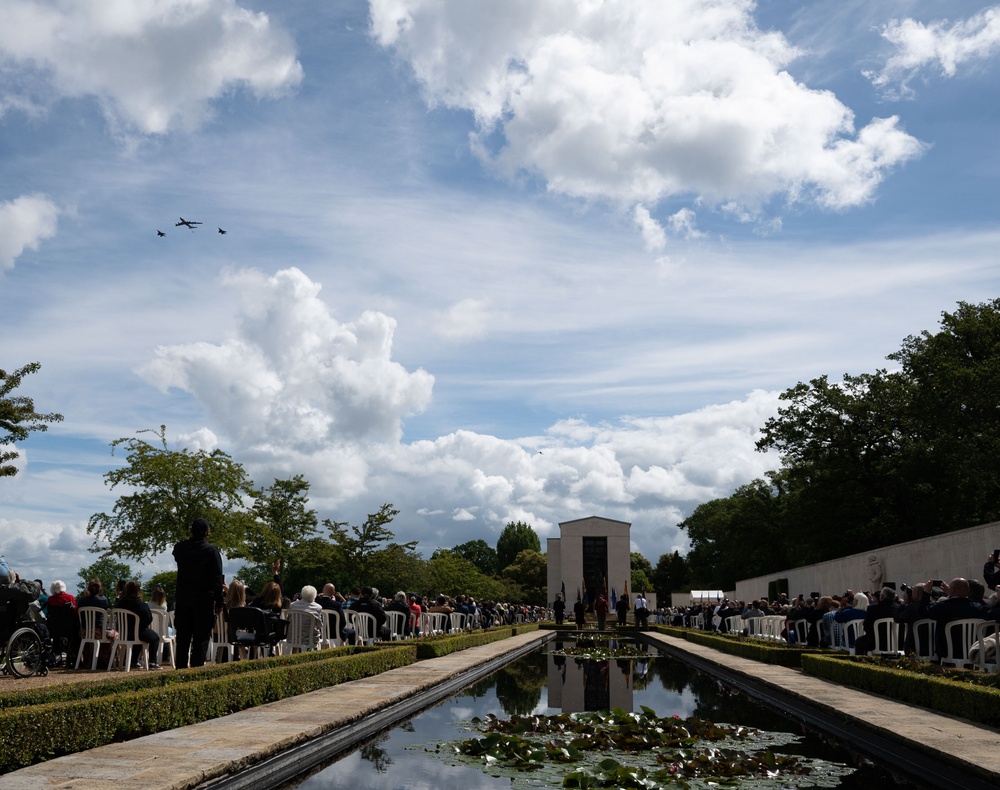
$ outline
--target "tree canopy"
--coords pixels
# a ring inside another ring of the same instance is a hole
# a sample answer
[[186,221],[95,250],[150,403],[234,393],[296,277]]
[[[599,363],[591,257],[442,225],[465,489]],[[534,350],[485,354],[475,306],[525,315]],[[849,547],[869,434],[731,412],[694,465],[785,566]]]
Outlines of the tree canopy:
[[839,383],[824,375],[785,390],[778,414],[763,425],[757,450],[779,452],[782,466],[765,480],[755,480],[728,497],[701,504],[680,526],[687,530],[692,546],[688,559],[694,585],[728,590],[736,580],[837,557],[891,543],[938,534],[1000,519],[1000,320],[1000,299],[976,305],[960,302],[955,313],[943,312],[938,331],[906,337],[900,349],[887,357],[898,369],[844,376]]
[[497,560],[497,567],[501,572],[510,565],[521,551],[528,549],[541,553],[540,539],[532,527],[524,522],[509,522],[502,531],[498,539],[496,548]]
[[10,394],[20,386],[24,377],[39,370],[41,365],[36,362],[24,366],[10,373],[0,369],[0,476],[15,476],[18,470],[11,462],[20,456],[14,449],[3,449],[18,441],[24,441],[32,431],[46,431],[49,423],[63,421],[63,415],[56,413],[41,414],[35,411],[33,399],[27,396]]
[[207,451],[169,450],[165,436],[166,427],[161,425],[159,431],[142,431],[138,433],[153,433],[159,441],[153,444],[138,436],[121,438],[111,442],[112,452],[121,447],[126,452],[126,464],[104,474],[105,484],[112,488],[123,486],[131,492],[119,497],[111,514],[97,513],[88,520],[87,532],[95,537],[91,551],[143,561],[165,550],[175,542],[188,537],[191,522],[200,516],[211,523],[211,540],[230,557],[246,557],[250,550],[249,541],[254,532],[254,518],[246,505],[256,494],[242,466],[221,450]]

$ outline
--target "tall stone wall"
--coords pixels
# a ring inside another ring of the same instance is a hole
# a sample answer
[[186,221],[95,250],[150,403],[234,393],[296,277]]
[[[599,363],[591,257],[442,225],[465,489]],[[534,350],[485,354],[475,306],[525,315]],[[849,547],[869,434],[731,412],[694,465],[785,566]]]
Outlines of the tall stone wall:
[[850,589],[855,591],[872,590],[888,582],[913,584],[933,579],[949,580],[958,577],[982,579],[983,566],[995,548],[1000,548],[1000,521],[930,537],[891,545],[825,562],[738,581],[735,591],[726,593],[730,597],[746,601],[768,595],[768,582],[783,578],[788,579],[788,594],[791,599],[802,593],[807,597],[814,591],[823,594],[838,594]]

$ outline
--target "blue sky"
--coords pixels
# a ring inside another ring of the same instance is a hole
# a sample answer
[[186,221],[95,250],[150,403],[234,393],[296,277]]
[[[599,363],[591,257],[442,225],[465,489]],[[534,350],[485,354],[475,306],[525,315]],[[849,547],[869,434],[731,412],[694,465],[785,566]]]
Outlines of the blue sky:
[[[102,476],[116,464],[108,443],[164,423],[173,448],[222,448],[244,464],[259,484],[300,473],[308,478],[319,517],[356,523],[388,501],[401,510],[394,531],[428,552],[479,537],[493,543],[507,521],[528,520],[545,540],[564,521],[593,514],[631,521],[634,547],[652,560],[687,543],[675,526],[698,505],[767,472],[778,459],[753,451],[756,434],[786,388],[813,377],[875,370],[908,334],[935,328],[942,311],[996,297],[999,6],[976,2],[711,2],[571,2],[423,0],[288,4],[163,0],[109,4],[0,0],[0,366],[43,365],[21,389],[66,420],[19,446],[21,473],[0,483],[0,550],[18,570],[75,583],[77,570],[92,561],[86,519],[115,505]],[[143,575],[171,566],[168,557],[149,557]],[[179,215],[205,223],[195,232],[173,226]]]

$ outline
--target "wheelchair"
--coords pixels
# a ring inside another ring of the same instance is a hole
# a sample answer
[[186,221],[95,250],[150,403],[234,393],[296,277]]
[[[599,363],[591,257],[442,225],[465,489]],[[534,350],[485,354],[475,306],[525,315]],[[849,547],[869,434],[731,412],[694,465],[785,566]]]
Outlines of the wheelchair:
[[49,667],[55,664],[56,660],[53,650],[53,643],[46,625],[26,618],[27,607],[14,602],[2,602],[0,606],[0,660],[3,674],[23,678],[35,675],[43,676],[48,674]]

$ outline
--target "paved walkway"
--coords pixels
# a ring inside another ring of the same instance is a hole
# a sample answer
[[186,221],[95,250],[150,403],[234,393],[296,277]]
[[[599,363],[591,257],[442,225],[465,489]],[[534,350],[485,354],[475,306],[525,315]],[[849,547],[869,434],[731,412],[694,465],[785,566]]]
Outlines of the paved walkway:
[[919,747],[920,751],[944,763],[954,765],[965,763],[975,767],[974,772],[987,776],[995,787],[1000,786],[1000,730],[850,688],[804,674],[799,670],[766,664],[725,654],[685,640],[648,631],[646,635],[652,641],[751,678],[758,683],[766,685],[812,704],[849,725],[883,735],[897,742]]
[[[548,637],[549,631],[532,632],[391,671],[371,678],[349,682],[218,719],[51,760],[0,777],[0,790],[107,790],[111,782],[149,790],[183,790],[221,777],[359,719],[499,656]],[[926,750],[945,762],[966,761],[995,776],[995,785],[1000,787],[1000,731],[850,689],[788,669],[734,657],[679,639],[650,632],[649,639],[808,701],[856,725],[893,734],[902,730],[920,739]]]
[[201,723],[50,760],[0,776],[1,790],[107,790],[116,782],[123,788],[150,790],[183,790],[224,776],[319,735],[348,724],[502,654],[509,653],[529,643],[544,641],[551,633],[546,631],[533,631],[479,647],[471,648],[360,680],[352,681]]

